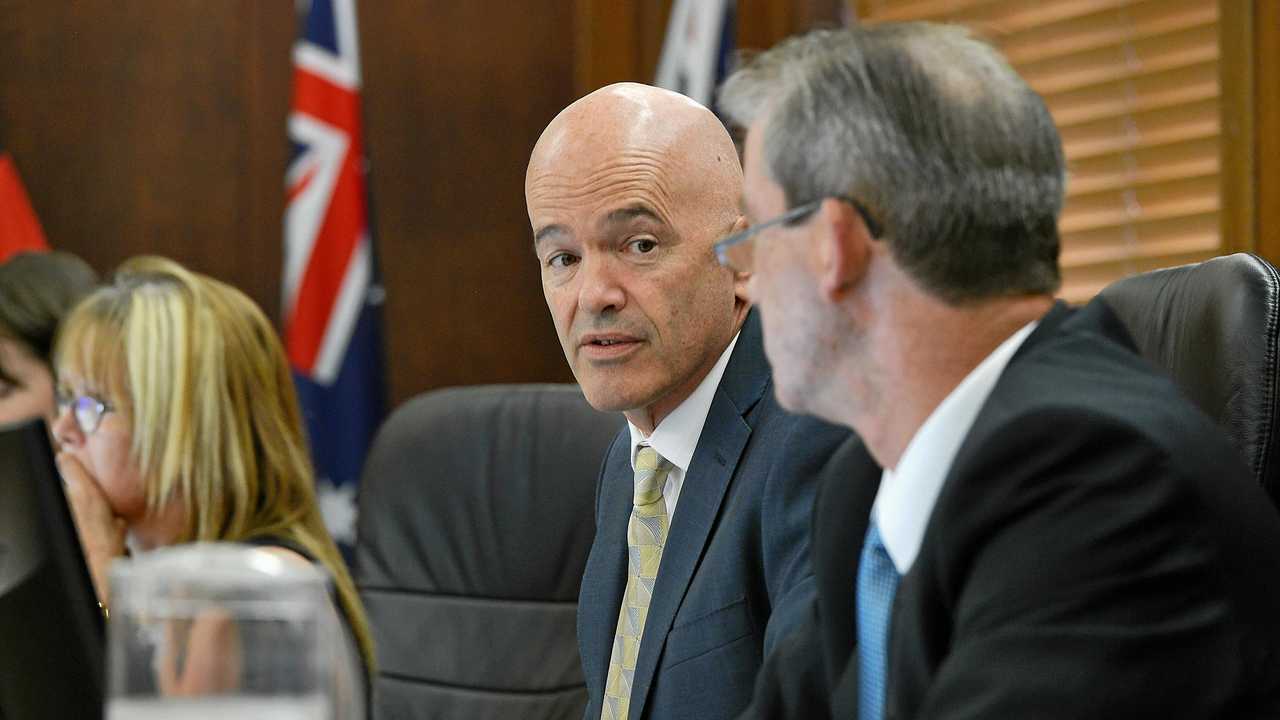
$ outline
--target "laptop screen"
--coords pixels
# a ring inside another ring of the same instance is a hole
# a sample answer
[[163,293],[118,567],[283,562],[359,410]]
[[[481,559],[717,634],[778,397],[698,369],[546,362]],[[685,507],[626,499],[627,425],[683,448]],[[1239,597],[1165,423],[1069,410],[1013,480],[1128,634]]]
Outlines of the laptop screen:
[[44,422],[38,420],[15,426],[0,426],[0,720],[101,717],[103,696],[104,625],[57,469]]

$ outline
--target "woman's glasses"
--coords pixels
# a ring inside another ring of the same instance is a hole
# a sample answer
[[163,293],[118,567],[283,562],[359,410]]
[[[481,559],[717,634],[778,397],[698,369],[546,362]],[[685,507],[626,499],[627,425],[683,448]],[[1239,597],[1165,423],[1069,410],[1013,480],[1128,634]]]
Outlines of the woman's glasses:
[[55,398],[59,414],[70,409],[81,432],[86,435],[92,434],[99,426],[104,415],[115,410],[113,405],[91,395],[81,395],[75,396],[59,390]]

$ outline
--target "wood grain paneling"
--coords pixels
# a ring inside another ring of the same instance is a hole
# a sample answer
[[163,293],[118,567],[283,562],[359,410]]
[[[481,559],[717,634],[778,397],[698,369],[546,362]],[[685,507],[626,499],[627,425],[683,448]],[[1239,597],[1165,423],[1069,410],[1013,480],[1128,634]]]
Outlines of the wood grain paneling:
[[835,26],[841,23],[845,6],[843,0],[792,0],[786,3],[775,0],[738,0],[738,20],[737,37],[738,47],[745,50],[763,50],[775,44],[785,37],[819,27]]
[[609,84],[622,81],[653,82],[672,0],[576,0],[574,24],[575,32],[575,98]]
[[527,158],[543,127],[573,98],[573,5],[569,2],[395,2],[365,3],[361,10],[367,124],[376,226],[388,294],[386,315],[393,395],[400,399],[427,388],[488,382],[571,380],[544,302],[522,193]]
[[287,43],[292,24],[290,7],[247,0],[220,3],[214,12],[197,0],[119,3],[89,0],[75,3],[7,2],[0,10],[0,142],[13,152],[52,243],[80,254],[101,270],[142,251],[163,253],[242,286],[270,310],[276,304],[268,276],[279,263],[279,231],[264,225],[280,202],[280,184],[262,186],[261,178],[282,176],[283,140],[270,149],[260,139],[269,123],[282,128],[288,67],[274,67],[260,50],[273,35]]
[[[103,272],[136,253],[162,253],[243,288],[273,316],[278,315],[286,117],[290,93],[290,48],[295,30],[292,0],[155,0],[120,4],[96,0],[75,3],[0,0],[0,144],[13,152],[52,243],[78,253]],[[570,378],[541,297],[523,203],[523,167],[538,132],[572,96],[572,2],[460,3],[387,0],[361,6],[368,145],[372,159],[373,214],[387,290],[387,343],[393,400],[444,385],[513,381],[562,381]]]
[[[367,0],[359,4],[373,219],[386,289],[387,353],[393,402],[445,385],[571,379],[543,301],[523,200],[523,176],[529,152],[545,124],[574,98],[609,81],[652,81],[672,0],[475,0]],[[0,0],[0,146],[12,150],[50,240],[105,271],[135,253],[161,253],[244,288],[273,317],[278,315],[287,112],[291,80],[290,51],[294,30],[294,0]],[[739,0],[740,45],[762,47],[811,24],[837,20],[840,0]]]

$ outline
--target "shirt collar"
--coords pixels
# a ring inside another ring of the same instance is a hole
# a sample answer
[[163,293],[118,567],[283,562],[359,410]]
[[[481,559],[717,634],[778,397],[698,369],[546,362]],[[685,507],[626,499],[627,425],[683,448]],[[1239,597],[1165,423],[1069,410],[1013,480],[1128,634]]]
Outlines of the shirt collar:
[[899,573],[905,575],[916,558],[936,500],[956,454],[1008,362],[1039,322],[1033,320],[1005,340],[962,380],[934,410],[913,436],[894,470],[884,469],[873,511],[885,547]]
[[736,333],[716,363],[693,392],[658,424],[652,433],[646,438],[639,429],[628,421],[631,443],[631,461],[634,470],[636,453],[641,444],[648,445],[683,472],[687,472],[713,400],[738,338]]

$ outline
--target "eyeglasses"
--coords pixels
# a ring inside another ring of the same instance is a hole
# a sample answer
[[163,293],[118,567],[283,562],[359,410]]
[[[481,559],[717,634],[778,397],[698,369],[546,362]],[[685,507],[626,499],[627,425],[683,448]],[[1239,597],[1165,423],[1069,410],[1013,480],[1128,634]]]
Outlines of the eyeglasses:
[[[811,202],[797,206],[778,216],[766,221],[758,223],[742,231],[724,238],[713,246],[720,264],[737,272],[751,272],[753,263],[754,243],[750,242],[757,234],[769,228],[780,225],[793,225],[813,214],[826,198],[820,198]],[[880,238],[881,228],[862,204],[853,198],[841,196],[831,196],[837,200],[847,203],[859,213],[873,238]]]
[[81,432],[86,435],[92,434],[98,428],[104,415],[115,410],[113,405],[90,395],[73,396],[64,392],[58,392],[55,398],[59,414],[71,410],[74,418]]

